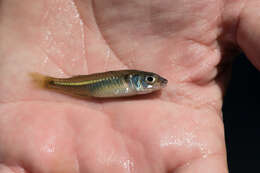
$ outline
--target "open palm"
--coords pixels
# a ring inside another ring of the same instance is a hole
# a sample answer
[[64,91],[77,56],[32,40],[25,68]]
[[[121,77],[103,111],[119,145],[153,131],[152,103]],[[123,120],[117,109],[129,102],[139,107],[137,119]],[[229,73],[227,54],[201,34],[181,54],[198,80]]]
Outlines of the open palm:
[[[227,172],[225,146],[221,110],[223,90],[228,74],[228,65],[234,52],[236,20],[228,21],[232,17],[236,18],[242,6],[239,2],[225,3],[221,0],[202,0],[198,1],[168,0],[99,0],[95,1],[83,0],[34,1],[5,0],[1,2],[0,53],[1,76],[0,95],[0,173],[96,173],[102,172],[113,173],[122,172],[145,173],[180,173]],[[79,99],[35,87],[28,76],[29,72],[38,72],[57,77],[66,77],[74,75],[129,68],[155,72],[169,79],[168,86],[162,92],[140,97],[107,100]],[[237,7],[234,13],[224,9],[227,5]]]

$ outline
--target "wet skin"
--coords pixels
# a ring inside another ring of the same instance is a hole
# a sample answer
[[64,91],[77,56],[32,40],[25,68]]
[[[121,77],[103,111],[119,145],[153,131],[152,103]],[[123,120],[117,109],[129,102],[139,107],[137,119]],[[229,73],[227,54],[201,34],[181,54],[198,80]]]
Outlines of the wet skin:
[[[0,5],[0,70],[1,74],[0,97],[0,173],[97,173],[101,172],[112,173],[191,173],[226,173],[227,169],[224,134],[221,109],[224,89],[228,80],[232,58],[239,52],[237,47],[241,48],[259,70],[260,32],[259,12],[260,4],[259,0],[186,0],[165,1],[153,0],[98,0],[94,1],[80,0],[75,1],[69,0],[54,1],[50,0],[1,0]],[[85,74],[124,68],[152,71],[168,78],[168,86],[161,93],[125,99],[91,100],[80,99],[53,92],[34,88],[27,73],[35,71],[57,77],[67,77],[80,74]]]

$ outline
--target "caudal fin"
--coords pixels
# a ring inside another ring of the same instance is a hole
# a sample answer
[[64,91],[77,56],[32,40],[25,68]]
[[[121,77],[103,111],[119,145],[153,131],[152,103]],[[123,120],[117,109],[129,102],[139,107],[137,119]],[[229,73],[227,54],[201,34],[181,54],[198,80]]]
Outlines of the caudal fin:
[[45,88],[49,88],[50,81],[51,83],[53,80],[51,77],[40,74],[40,73],[33,72],[31,73],[30,74],[30,75],[33,81],[38,87]]

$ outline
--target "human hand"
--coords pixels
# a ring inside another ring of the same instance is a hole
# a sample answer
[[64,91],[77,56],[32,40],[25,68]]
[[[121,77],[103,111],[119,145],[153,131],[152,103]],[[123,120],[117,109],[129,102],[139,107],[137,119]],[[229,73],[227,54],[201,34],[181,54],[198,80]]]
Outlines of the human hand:
[[[62,0],[58,1],[4,0],[1,2],[0,39],[1,70],[0,141],[0,173],[72,173],[121,172],[161,173],[172,172],[177,173],[202,172],[227,172],[224,134],[221,111],[222,97],[232,57],[236,52],[233,47],[240,46],[258,68],[260,61],[256,59],[259,49],[259,23],[255,14],[260,5],[256,0],[246,1],[212,1],[208,0],[192,1],[171,0],[157,1],[118,0],[102,1],[82,1]],[[79,74],[84,74],[127,68],[156,72],[169,80],[168,85],[161,93],[131,98],[107,100],[83,100],[36,88],[32,84],[27,73],[36,71],[57,77],[66,77]]]

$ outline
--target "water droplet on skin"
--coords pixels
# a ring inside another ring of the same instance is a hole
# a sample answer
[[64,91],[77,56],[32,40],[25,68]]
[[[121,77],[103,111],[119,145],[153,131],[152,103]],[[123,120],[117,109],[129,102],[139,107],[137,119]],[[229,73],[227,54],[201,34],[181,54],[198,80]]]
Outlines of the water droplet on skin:
[[203,144],[199,142],[196,140],[196,136],[191,132],[187,132],[181,137],[173,136],[169,136],[162,139],[160,145],[162,147],[167,147],[172,145],[179,146],[185,146],[191,148],[198,148],[202,154],[203,156],[203,158],[205,158],[211,153],[209,149],[207,148],[206,144]]
[[130,172],[128,173],[132,172],[134,165],[134,163],[130,160],[123,160],[125,161],[120,161],[120,163],[123,167],[124,168],[128,171],[126,172]]

